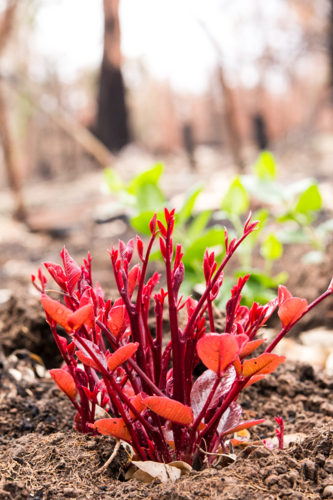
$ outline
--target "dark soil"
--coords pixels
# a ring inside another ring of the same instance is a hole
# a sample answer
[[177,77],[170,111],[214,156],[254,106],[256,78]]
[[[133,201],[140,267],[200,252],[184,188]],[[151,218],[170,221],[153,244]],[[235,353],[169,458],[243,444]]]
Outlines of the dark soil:
[[[18,382],[11,374],[13,369],[19,371],[29,370],[33,373],[33,364],[29,359],[15,361],[15,355],[4,361],[4,367],[1,372],[0,423],[0,499],[26,500],[30,498],[59,500],[69,498],[92,499],[130,499],[135,498],[189,500],[197,498],[217,498],[222,500],[317,499],[333,497],[333,436],[330,429],[333,413],[333,379],[314,372],[311,366],[286,363],[266,379],[244,391],[239,401],[242,405],[244,419],[266,417],[266,423],[252,430],[249,446],[244,449],[236,448],[237,462],[225,468],[219,465],[191,474],[172,483],[160,484],[158,479],[148,486],[135,480],[124,482],[124,473],[129,461],[129,455],[122,447],[111,465],[99,476],[93,475],[112,453],[114,445],[113,439],[105,436],[84,436],[72,430],[74,411],[69,402],[50,380],[33,377],[28,382],[24,378]],[[269,450],[263,446],[262,439],[275,437],[275,426],[274,416],[279,414],[285,418],[286,435],[303,432],[306,436],[301,442],[293,443],[283,451]]]

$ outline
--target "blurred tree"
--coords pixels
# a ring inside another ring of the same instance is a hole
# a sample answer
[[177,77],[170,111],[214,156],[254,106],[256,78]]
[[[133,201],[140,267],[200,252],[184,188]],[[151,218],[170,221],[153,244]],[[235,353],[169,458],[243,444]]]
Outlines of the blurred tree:
[[121,54],[120,41],[119,0],[103,0],[105,21],[104,28],[104,51],[101,71],[99,83],[98,110],[96,133],[97,137],[112,151],[118,151],[129,142],[129,136],[124,84],[121,71]]
[[[18,167],[16,158],[15,149],[10,129],[5,100],[3,85],[1,81],[0,88],[0,139],[3,155],[4,164],[7,172],[8,183],[13,193],[15,201],[14,216],[20,220],[24,220],[26,217],[18,171]],[[15,15],[18,4],[18,0],[8,0],[0,20],[0,58],[7,44],[13,29],[15,19]]]

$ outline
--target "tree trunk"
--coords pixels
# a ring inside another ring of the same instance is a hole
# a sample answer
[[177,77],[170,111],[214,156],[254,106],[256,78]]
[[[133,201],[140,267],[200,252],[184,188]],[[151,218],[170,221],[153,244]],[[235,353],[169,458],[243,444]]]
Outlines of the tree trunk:
[[120,29],[119,16],[118,12],[119,4],[119,0],[104,0],[104,13],[105,19],[104,42],[104,51],[99,84],[98,109],[96,132],[97,137],[112,151],[118,151],[129,142],[129,134],[127,120],[127,112],[125,100],[125,90],[121,70]]
[[330,71],[330,79],[329,84],[330,90],[331,102],[333,102],[333,0],[330,0],[330,12],[329,16],[328,37],[328,47]]
[[[5,103],[3,84],[1,82],[0,89],[0,143],[3,151],[4,165],[6,169],[9,187],[12,191],[15,202],[14,215],[18,220],[25,220],[26,216],[20,180],[19,178],[18,167],[14,150],[15,148],[10,129]],[[14,26],[14,20],[16,9],[18,4],[16,0],[8,0],[6,9],[3,14],[0,27],[0,55],[2,55]]]

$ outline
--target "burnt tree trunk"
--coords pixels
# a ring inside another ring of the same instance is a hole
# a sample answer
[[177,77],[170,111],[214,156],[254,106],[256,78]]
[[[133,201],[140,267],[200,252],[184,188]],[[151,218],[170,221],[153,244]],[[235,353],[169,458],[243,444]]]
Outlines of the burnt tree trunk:
[[120,29],[119,16],[118,12],[119,4],[119,0],[104,0],[104,14],[105,18],[104,39],[104,51],[99,84],[98,107],[98,112],[96,128],[96,136],[112,151],[118,151],[129,142],[129,135],[127,119],[127,112],[125,98],[125,89],[121,71]]

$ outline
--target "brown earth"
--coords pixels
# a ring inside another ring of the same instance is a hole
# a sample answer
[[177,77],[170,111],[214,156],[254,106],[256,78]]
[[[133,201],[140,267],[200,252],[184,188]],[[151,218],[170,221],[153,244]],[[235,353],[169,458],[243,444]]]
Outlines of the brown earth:
[[[22,371],[35,368],[29,359],[4,358],[1,373],[0,424],[0,499],[26,500],[30,498],[64,500],[68,498],[91,499],[130,499],[134,498],[188,500],[217,498],[222,500],[317,499],[333,497],[333,436],[331,429],[333,410],[333,377],[315,373],[311,366],[286,363],[263,381],[245,390],[239,400],[243,408],[243,418],[266,418],[266,422],[251,432],[250,446],[244,449],[236,448],[237,462],[224,468],[220,465],[199,471],[192,471],[190,475],[171,483],[160,484],[158,479],[148,486],[135,480],[124,482],[124,475],[129,463],[129,455],[121,448],[112,464],[99,476],[93,475],[111,454],[114,446],[113,439],[105,436],[84,436],[71,429],[74,411],[69,402],[50,379],[41,379],[37,376],[17,381],[12,370]],[[274,415],[283,415],[287,436],[300,432],[307,436],[301,442],[291,444],[284,451],[270,450],[263,446],[261,440],[275,437],[275,426]]]

